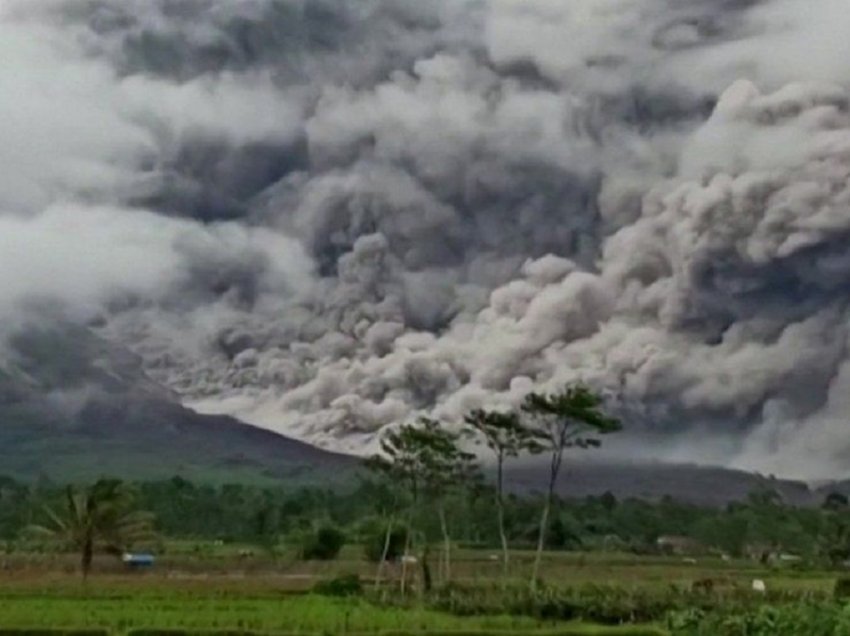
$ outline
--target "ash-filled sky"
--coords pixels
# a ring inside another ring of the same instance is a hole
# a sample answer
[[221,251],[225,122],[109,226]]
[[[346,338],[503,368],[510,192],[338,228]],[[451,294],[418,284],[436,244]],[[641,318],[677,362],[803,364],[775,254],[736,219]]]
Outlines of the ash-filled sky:
[[233,414],[249,422],[327,446],[357,450],[383,428],[426,412],[451,422],[478,406],[509,407],[529,391],[581,380],[605,392],[629,429],[619,452],[635,457],[707,462],[805,478],[850,475],[850,11],[845,0],[1,0],[0,5],[0,317],[8,332],[48,313],[83,325],[142,356],[149,375],[204,412]]

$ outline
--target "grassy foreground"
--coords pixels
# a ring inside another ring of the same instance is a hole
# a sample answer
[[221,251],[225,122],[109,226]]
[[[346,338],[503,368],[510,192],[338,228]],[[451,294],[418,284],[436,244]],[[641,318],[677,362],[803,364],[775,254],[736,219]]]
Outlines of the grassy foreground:
[[224,595],[204,597],[173,592],[162,594],[146,591],[132,596],[99,594],[88,597],[77,595],[14,595],[0,599],[0,635],[8,629],[104,629],[112,633],[124,633],[136,630],[153,630],[198,632],[225,631],[299,634],[310,633],[335,634],[358,633],[446,633],[551,634],[559,636],[599,635],[652,636],[663,633],[654,629],[639,627],[602,627],[573,623],[543,623],[529,618],[506,616],[459,617],[426,609],[377,607],[361,599],[337,599],[309,595],[272,598],[248,598]]
[[[131,573],[116,566],[115,560],[98,561],[94,576],[84,585],[76,571],[73,555],[8,555],[0,560],[0,636],[63,636],[61,632],[76,632],[68,636],[195,636],[370,635],[399,636],[432,634],[440,636],[663,636],[669,632],[679,636],[778,636],[850,636],[850,631],[835,631],[837,623],[850,620],[850,611],[830,598],[837,573],[788,567],[768,568],[751,563],[702,558],[695,562],[673,557],[640,557],[622,554],[547,554],[546,580],[552,584],[529,612],[521,597],[502,596],[489,552],[459,551],[456,567],[457,584],[446,594],[422,603],[377,602],[376,595],[333,597],[307,593],[318,581],[355,572],[368,582],[374,575],[374,565],[364,562],[357,552],[347,551],[334,562],[302,562],[282,557],[272,563],[260,553],[245,559],[234,546],[215,546],[200,553],[187,546],[172,545],[154,571]],[[759,598],[749,587],[753,577],[767,581],[768,594]],[[694,583],[710,579],[716,586],[711,593],[692,590]],[[524,576],[526,555],[518,552],[514,568]],[[825,630],[811,631],[814,620],[825,624]],[[526,589],[518,576],[514,584]]]
[[520,631],[536,627],[532,620],[510,617],[479,617],[467,619],[421,609],[380,608],[358,599],[338,599],[314,596],[298,596],[276,599],[260,598],[256,599],[233,596],[204,597],[174,593],[159,595],[148,592],[131,596],[101,597],[24,596],[2,599],[0,625],[8,627],[99,628],[121,631],[137,628],[158,628],[200,630],[239,630],[289,632],[374,632],[390,630],[441,631],[472,629],[516,630]]

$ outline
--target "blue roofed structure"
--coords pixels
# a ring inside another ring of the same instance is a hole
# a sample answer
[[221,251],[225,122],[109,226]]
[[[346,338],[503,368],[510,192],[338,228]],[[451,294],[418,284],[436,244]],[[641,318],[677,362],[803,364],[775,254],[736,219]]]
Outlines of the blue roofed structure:
[[147,553],[126,553],[122,555],[122,560],[124,564],[130,567],[149,567],[153,565],[155,561],[154,555]]

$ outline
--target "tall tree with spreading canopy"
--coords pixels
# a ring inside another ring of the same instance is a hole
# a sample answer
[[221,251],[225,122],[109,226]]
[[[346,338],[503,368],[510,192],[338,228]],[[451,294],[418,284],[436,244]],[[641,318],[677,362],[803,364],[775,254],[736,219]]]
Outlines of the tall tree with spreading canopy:
[[102,479],[80,491],[69,485],[65,491],[64,509],[59,513],[48,506],[45,510],[50,522],[46,525],[34,525],[26,529],[29,536],[54,541],[64,548],[79,552],[81,572],[84,579],[89,575],[95,553],[99,551],[119,556],[133,545],[153,538],[153,518],[151,514],[134,509],[135,495],[133,489],[120,480]]
[[[372,457],[367,464],[372,470],[380,472],[405,485],[408,491],[411,504],[408,515],[408,527],[414,528],[417,513],[421,513],[420,506],[435,507],[438,516],[444,544],[443,557],[443,573],[445,579],[450,578],[451,566],[451,545],[444,500],[448,492],[459,483],[464,484],[474,480],[477,473],[474,463],[474,455],[459,449],[460,433],[449,431],[437,421],[429,418],[420,418],[416,424],[407,424],[385,433],[381,441],[382,454]],[[431,589],[431,576],[428,559],[430,545],[427,539],[423,543],[421,561],[424,589]],[[402,578],[402,589],[405,585],[406,569],[403,565]],[[407,542],[413,540],[411,532]]]
[[[398,532],[397,517],[404,508],[403,503],[408,495],[400,486],[398,479],[402,479],[402,484],[406,483],[405,471],[393,463],[389,456],[376,455],[364,460],[364,466],[371,475],[371,479],[361,479],[361,489],[367,493],[385,527],[380,554],[378,560],[375,581],[376,588],[380,586],[385,566],[390,554],[393,543],[393,534]],[[409,528],[405,527],[404,540],[405,546],[409,535]],[[382,446],[386,440],[382,440]]]
[[549,453],[549,474],[546,494],[540,520],[538,539],[531,580],[532,588],[537,583],[545,540],[554,493],[566,449],[571,448],[589,449],[598,447],[602,444],[598,436],[615,432],[622,428],[618,420],[605,414],[602,409],[602,397],[583,385],[566,386],[562,391],[550,394],[533,392],[527,395],[522,405],[522,410],[527,416],[525,426],[534,443],[528,447],[533,453]]
[[508,580],[510,555],[505,524],[504,493],[504,465],[507,458],[517,457],[521,452],[536,450],[537,444],[533,435],[523,425],[517,412],[501,412],[478,409],[470,412],[465,418],[466,424],[479,434],[494,455],[496,466],[496,478],[495,497],[497,520],[502,552],[502,570],[503,584]]

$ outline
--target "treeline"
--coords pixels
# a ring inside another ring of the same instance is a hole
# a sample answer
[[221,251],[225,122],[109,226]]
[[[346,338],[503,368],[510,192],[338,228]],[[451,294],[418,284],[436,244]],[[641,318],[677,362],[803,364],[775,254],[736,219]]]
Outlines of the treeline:
[[[845,496],[831,493],[820,507],[804,508],[786,506],[776,492],[763,491],[720,509],[695,506],[667,498],[654,502],[632,499],[618,500],[612,493],[572,500],[554,498],[545,540],[549,549],[591,551],[596,550],[653,553],[669,549],[760,557],[765,551],[793,553],[805,558],[836,562],[850,558],[850,514]],[[195,484],[177,476],[170,480],[133,484],[137,507],[153,514],[158,535],[169,538],[257,545],[292,545],[311,532],[326,526],[340,530],[346,543],[373,544],[385,527],[386,517],[381,511],[389,494],[385,488],[365,478],[347,492],[318,488],[264,488],[238,484],[219,486]],[[62,510],[67,489],[57,484],[42,483],[33,485],[0,476],[0,538],[13,549],[27,527],[45,521],[45,508]],[[463,493],[446,498],[444,515],[454,541],[460,545],[498,550],[502,540],[493,512],[492,493],[485,487],[471,494]],[[540,495],[520,496],[510,495],[504,499],[504,529],[512,548],[533,548],[537,542],[537,514],[542,503]],[[422,519],[424,533],[437,538],[441,537],[440,520],[434,515]],[[659,545],[659,537],[690,538],[692,543],[679,546]]]

